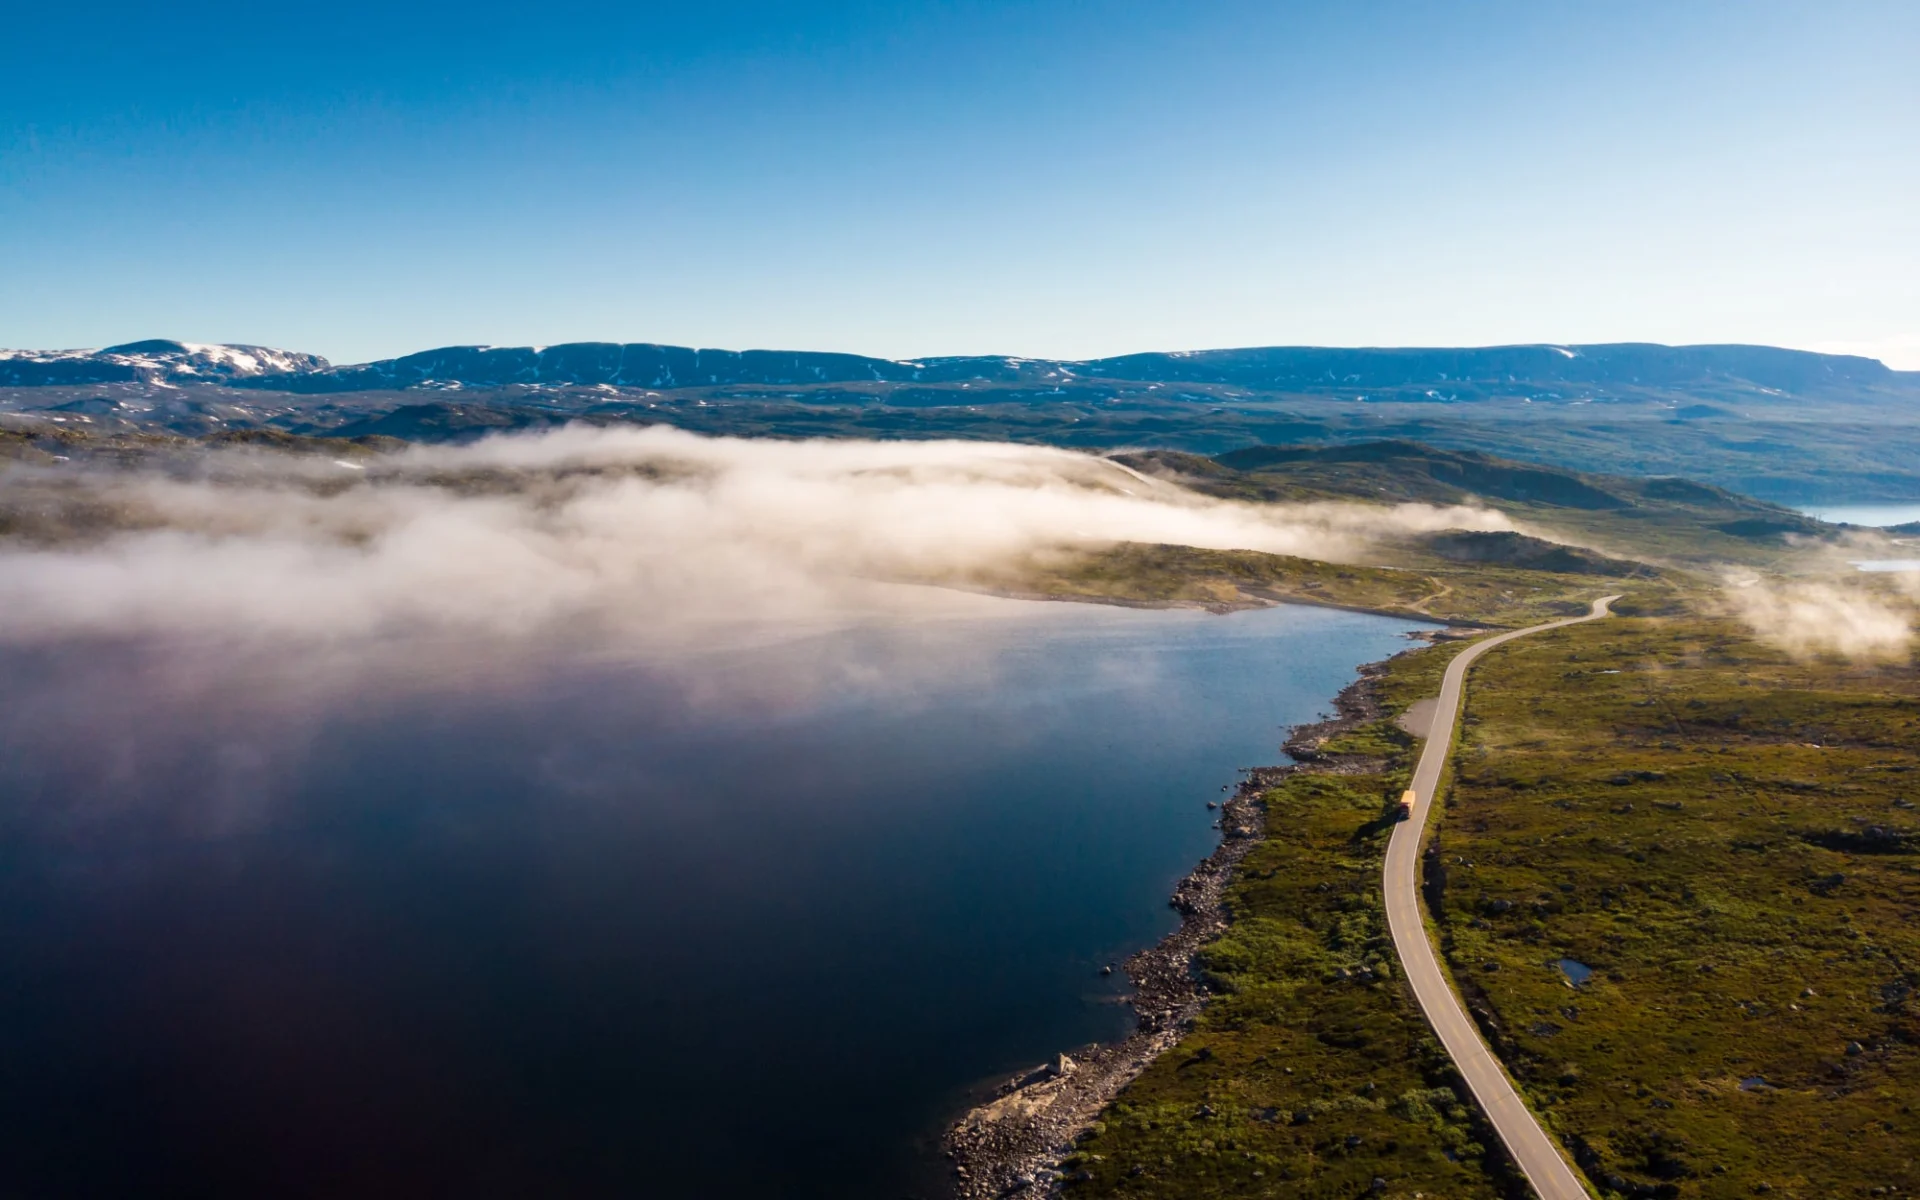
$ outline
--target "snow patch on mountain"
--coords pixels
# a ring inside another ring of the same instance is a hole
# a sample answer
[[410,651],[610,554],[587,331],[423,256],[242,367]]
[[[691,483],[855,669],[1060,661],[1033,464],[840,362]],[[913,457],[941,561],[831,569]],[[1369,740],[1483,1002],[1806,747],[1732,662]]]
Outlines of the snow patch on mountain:
[[131,381],[158,384],[190,382],[222,382],[265,375],[303,374],[330,369],[329,361],[317,355],[254,345],[189,343],[154,338],[100,349],[34,350],[0,350],[0,386],[69,385]]

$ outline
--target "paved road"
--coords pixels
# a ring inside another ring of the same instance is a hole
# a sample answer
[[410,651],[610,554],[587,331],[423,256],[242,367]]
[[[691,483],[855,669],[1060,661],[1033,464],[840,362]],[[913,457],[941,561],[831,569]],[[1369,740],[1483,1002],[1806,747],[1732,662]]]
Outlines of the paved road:
[[1411,785],[1416,797],[1411,818],[1396,826],[1385,859],[1384,895],[1393,942],[1416,999],[1501,1139],[1541,1200],[1589,1200],[1590,1196],[1563,1155],[1519,1097],[1505,1071],[1484,1041],[1442,972],[1422,921],[1418,882],[1421,837],[1444,765],[1451,751],[1466,672],[1480,656],[1495,647],[1524,636],[1605,617],[1616,595],[1594,601],[1591,614],[1513,631],[1478,642],[1453,659],[1445,673],[1432,724]]

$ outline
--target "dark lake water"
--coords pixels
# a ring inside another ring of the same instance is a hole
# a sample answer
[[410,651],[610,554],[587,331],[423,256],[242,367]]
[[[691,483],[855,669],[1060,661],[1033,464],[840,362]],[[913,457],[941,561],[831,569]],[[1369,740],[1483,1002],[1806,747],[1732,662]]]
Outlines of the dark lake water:
[[1283,727],[1316,717],[1359,664],[1402,649],[1406,622],[1299,607],[1230,616],[979,600],[957,617],[880,634],[860,627],[715,652],[694,663],[579,656],[491,671],[471,648],[422,666],[150,645],[0,649],[0,1194],[33,1196],[788,1197],[895,1200],[939,1191],[931,1139],[982,1082],[1129,1026],[1119,987],[1097,970],[1171,929],[1168,891],[1217,841],[1206,805],[1244,767],[1277,761]]

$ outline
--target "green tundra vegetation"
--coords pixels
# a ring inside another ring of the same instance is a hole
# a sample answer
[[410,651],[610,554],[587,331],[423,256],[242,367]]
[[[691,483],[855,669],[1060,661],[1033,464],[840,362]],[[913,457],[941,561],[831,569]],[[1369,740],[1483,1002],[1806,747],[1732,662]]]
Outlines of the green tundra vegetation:
[[[1268,502],[1351,498],[1492,505],[1528,528],[1600,548],[1576,560],[1551,557],[1524,535],[1478,535],[1478,544],[1414,539],[1376,551],[1381,566],[1341,566],[1162,547],[1124,547],[1060,573],[1058,590],[1184,600],[1294,599],[1511,627],[1582,609],[1594,595],[1625,590],[1617,619],[1515,642],[1476,667],[1447,806],[1436,819],[1424,888],[1443,955],[1471,1010],[1532,1104],[1604,1198],[1895,1195],[1919,1188],[1920,1127],[1908,1107],[1920,1081],[1920,1028],[1909,1013],[1920,934],[1920,821],[1904,786],[1920,754],[1920,683],[1908,665],[1791,660],[1722,616],[1703,578],[1728,563],[1788,572],[1814,567],[1835,534],[1794,513],[1687,482],[1587,476],[1416,446],[1252,449],[1208,459],[1162,452],[1128,457],[1130,466],[1218,495]],[[1127,1196],[1453,1196],[1525,1189],[1468,1120],[1427,1127],[1395,1096],[1456,1085],[1386,961],[1378,897],[1381,808],[1409,777],[1416,743],[1390,718],[1433,693],[1451,646],[1398,657],[1373,686],[1388,715],[1329,742],[1342,776],[1298,776],[1268,796],[1271,835],[1227,896],[1234,927],[1205,957],[1215,998],[1185,1043],[1128,1088],[1068,1166],[1078,1194]]]
[[1791,661],[1721,619],[1685,616],[1600,622],[1522,640],[1490,655],[1470,687],[1463,746],[1427,870],[1442,946],[1460,989],[1533,1104],[1604,1194],[1698,1197],[1889,1195],[1920,1188],[1920,1003],[1920,682],[1909,665]]
[[[1715,566],[1730,563],[1778,564],[1795,556],[1796,544],[1831,540],[1838,530],[1788,508],[1680,478],[1636,478],[1588,473],[1402,441],[1381,441],[1337,446],[1258,446],[1207,458],[1164,450],[1117,456],[1130,467],[1214,495],[1257,502],[1365,501],[1487,507],[1503,512],[1521,526],[1623,558],[1672,565]],[[1433,559],[1500,563],[1487,555],[1468,558],[1430,542],[1409,547]]]
[[1400,981],[1386,926],[1380,884],[1385,847],[1394,826],[1388,809],[1410,777],[1418,743],[1394,718],[1419,697],[1437,692],[1440,673],[1461,644],[1445,643],[1399,656],[1370,686],[1385,715],[1324,742],[1318,770],[1294,774],[1264,797],[1268,833],[1244,861],[1225,898],[1233,924],[1203,952],[1201,967],[1212,996],[1189,1035],[1124,1091],[1065,1164],[1074,1195],[1160,1197],[1245,1196],[1335,1200],[1369,1194],[1378,1178],[1394,1196],[1502,1197],[1522,1187],[1466,1097],[1455,1072]]
[[1513,519],[1517,531],[1472,533],[1460,531],[1381,537],[1355,549],[1362,562],[1339,564],[1261,553],[1129,544],[1029,563],[978,583],[1003,590],[1058,597],[1230,607],[1283,601],[1331,605],[1466,624],[1514,626],[1583,611],[1593,596],[1632,587],[1642,604],[1672,604],[1675,592],[1729,567],[1780,574],[1830,570],[1843,557],[1899,557],[1884,534],[1825,525],[1794,511],[1689,481],[1594,475],[1402,442],[1327,447],[1256,447],[1208,458],[1164,450],[1120,455],[1117,459],[1135,470],[1211,495],[1253,503],[1352,501],[1491,507]]
[[1406,776],[1388,759],[1352,758],[1343,765],[1353,773],[1296,775],[1267,795],[1269,834],[1246,858],[1229,894],[1233,926],[1206,949],[1202,968],[1214,996],[1190,1034],[1125,1091],[1066,1163],[1075,1195],[1158,1197],[1240,1196],[1345,1199],[1366,1194],[1375,1178],[1389,1179],[1396,1195],[1464,1198],[1504,1196],[1511,1182],[1487,1147],[1490,1138],[1458,1091],[1451,1066],[1398,980],[1378,884],[1390,823],[1382,814]]
[[[1492,653],[1474,670],[1450,783],[1430,839],[1424,889],[1443,956],[1469,1008],[1532,1105],[1603,1198],[1902,1196],[1920,1188],[1920,1009],[1920,680],[1908,664],[1794,660],[1755,640],[1744,627],[1658,593],[1622,605],[1629,615],[1524,639]],[[1234,925],[1204,960],[1216,997],[1185,1040],[1123,1093],[1070,1163],[1076,1196],[1472,1196],[1513,1188],[1513,1178],[1470,1120],[1419,1015],[1394,977],[1378,900],[1383,806],[1409,775],[1415,744],[1392,716],[1435,691],[1450,645],[1395,658],[1375,687],[1387,715],[1327,744],[1346,775],[1297,775],[1267,797],[1270,833],[1228,895]]]
[[1465,624],[1518,624],[1586,611],[1597,586],[1656,578],[1653,569],[1594,557],[1597,564],[1580,573],[1535,570],[1494,565],[1382,566],[1344,565],[1282,555],[1128,543],[1106,551],[1029,564],[1008,574],[983,576],[978,582],[1001,590],[1066,599],[1092,599],[1136,603],[1182,603],[1228,608],[1268,604],[1277,601],[1323,605]]

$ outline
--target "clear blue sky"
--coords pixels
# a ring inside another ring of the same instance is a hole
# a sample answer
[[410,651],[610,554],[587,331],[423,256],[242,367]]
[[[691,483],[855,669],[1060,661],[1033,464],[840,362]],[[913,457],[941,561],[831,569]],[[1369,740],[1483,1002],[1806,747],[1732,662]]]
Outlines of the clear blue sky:
[[353,362],[448,343],[601,339],[918,354],[996,352],[1059,356],[1247,344],[1475,344],[1520,341],[1747,341],[1854,350],[1920,368],[1920,3],[1885,2],[1163,3],[590,2],[276,5],[199,0],[129,6],[14,0],[0,42],[0,346],[83,346],[150,336],[276,344]]

